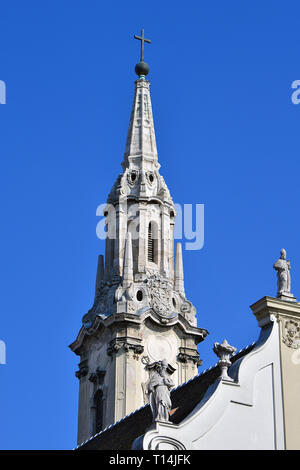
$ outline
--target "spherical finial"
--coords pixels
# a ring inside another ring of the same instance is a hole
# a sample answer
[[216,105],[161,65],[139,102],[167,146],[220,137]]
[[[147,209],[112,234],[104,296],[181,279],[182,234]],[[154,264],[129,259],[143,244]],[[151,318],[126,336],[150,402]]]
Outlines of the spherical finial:
[[138,63],[137,63],[135,67],[135,71],[138,76],[146,76],[149,72],[150,69],[148,64],[146,62],[142,61]]
[[135,67],[135,71],[138,76],[144,78],[149,72],[149,66],[148,64],[144,62],[144,43],[151,43],[151,40],[145,38],[144,35],[144,29],[142,29],[141,32],[141,36],[134,35],[134,38],[141,41],[141,50],[140,61]]

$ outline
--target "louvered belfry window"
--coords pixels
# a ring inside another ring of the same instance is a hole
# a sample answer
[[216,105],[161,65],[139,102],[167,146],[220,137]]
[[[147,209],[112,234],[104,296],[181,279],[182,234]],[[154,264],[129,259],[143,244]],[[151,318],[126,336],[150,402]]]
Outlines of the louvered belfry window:
[[153,228],[151,222],[149,223],[148,232],[148,261],[154,262],[154,243],[153,232]]

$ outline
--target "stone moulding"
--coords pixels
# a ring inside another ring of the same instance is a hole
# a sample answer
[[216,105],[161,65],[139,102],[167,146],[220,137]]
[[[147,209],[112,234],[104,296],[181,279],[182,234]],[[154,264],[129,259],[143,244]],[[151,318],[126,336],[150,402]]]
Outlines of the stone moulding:
[[151,309],[149,309],[140,315],[124,313],[113,314],[105,318],[104,319],[98,316],[94,320],[92,326],[88,329],[82,326],[75,341],[69,345],[70,349],[76,354],[80,355],[80,351],[86,337],[96,334],[101,327],[109,327],[118,322],[135,324],[136,326],[141,325],[148,319],[162,327],[170,328],[176,325],[183,331],[188,334],[195,337],[197,344],[203,341],[209,333],[206,329],[202,329],[197,327],[191,326],[187,320],[180,314],[166,324],[162,323],[159,316]]
[[251,305],[250,307],[257,319],[259,326],[262,327],[275,320],[280,321],[282,317],[287,319],[291,318],[295,319],[295,316],[299,316],[300,321],[300,303],[283,301],[277,298],[266,296],[257,302]]

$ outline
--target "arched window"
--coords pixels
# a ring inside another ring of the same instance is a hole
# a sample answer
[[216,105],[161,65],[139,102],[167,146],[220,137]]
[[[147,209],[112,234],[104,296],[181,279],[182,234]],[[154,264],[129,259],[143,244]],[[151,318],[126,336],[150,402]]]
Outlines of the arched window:
[[103,427],[103,391],[99,390],[95,393],[94,397],[95,415],[95,433],[97,433],[101,431]]
[[148,261],[155,262],[155,246],[154,242],[156,241],[154,239],[153,226],[151,222],[149,223],[148,232]]

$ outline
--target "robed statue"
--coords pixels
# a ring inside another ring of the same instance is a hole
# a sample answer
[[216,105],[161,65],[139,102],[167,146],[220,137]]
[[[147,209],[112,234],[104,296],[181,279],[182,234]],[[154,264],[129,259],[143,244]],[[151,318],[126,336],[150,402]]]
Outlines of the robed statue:
[[290,265],[290,261],[286,260],[286,253],[285,249],[281,249],[280,257],[274,264],[274,268],[277,272],[277,297],[279,297],[286,294],[290,295],[291,291],[291,286]]
[[157,421],[169,422],[169,415],[171,408],[170,390],[174,385],[167,371],[168,367],[168,362],[164,358],[164,360],[158,362],[156,369],[152,373],[149,380],[147,390],[148,395],[149,393],[149,400],[154,422]]

